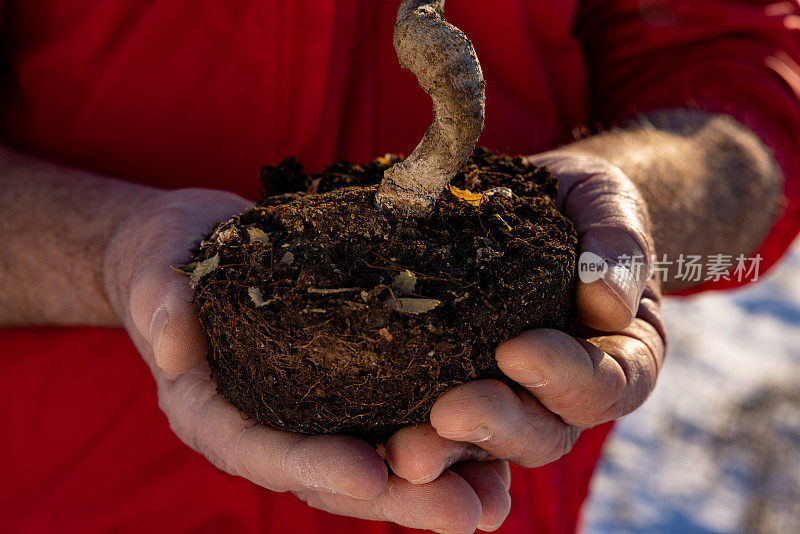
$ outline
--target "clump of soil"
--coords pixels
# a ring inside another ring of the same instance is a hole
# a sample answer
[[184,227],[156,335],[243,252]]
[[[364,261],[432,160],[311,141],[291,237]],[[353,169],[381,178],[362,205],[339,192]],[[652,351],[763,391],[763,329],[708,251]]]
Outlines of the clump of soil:
[[396,158],[381,158],[361,167],[341,162],[318,174],[306,175],[293,159],[261,172],[266,196],[259,205],[219,225],[200,246],[193,275],[196,304],[213,347],[208,359],[220,391],[234,405],[261,424],[303,433],[349,433],[377,443],[404,425],[426,421],[433,402],[449,388],[470,380],[501,376],[492,355],[497,344],[531,327],[566,328],[571,315],[577,242],[572,224],[555,209],[556,183],[547,170],[524,164],[522,160],[478,150],[438,201],[434,213],[425,220],[394,220],[374,206],[375,185]]

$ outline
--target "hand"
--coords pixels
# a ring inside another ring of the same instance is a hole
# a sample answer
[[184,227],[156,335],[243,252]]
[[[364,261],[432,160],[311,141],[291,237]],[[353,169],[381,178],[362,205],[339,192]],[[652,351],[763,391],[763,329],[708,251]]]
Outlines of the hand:
[[[512,388],[498,380],[477,380],[452,389],[434,403],[429,424],[408,427],[395,434],[387,444],[388,461],[394,473],[416,484],[430,481],[457,462],[505,458],[527,468],[548,464],[570,451],[582,429],[619,418],[639,407],[653,388],[665,352],[665,337],[659,309],[660,291],[656,280],[647,280],[652,248],[647,212],[641,196],[621,170],[597,158],[563,151],[546,153],[529,159],[534,163],[548,166],[559,179],[558,207],[573,221],[579,236],[580,253],[591,252],[607,260],[609,268],[603,279],[577,284],[577,313],[581,338],[551,329],[531,330],[500,345],[495,353],[501,371],[516,383]],[[636,256],[643,264],[638,277],[615,259]]]
[[183,190],[168,192],[148,190],[127,219],[120,221],[106,253],[104,275],[107,294],[113,308],[152,371],[157,384],[159,404],[179,438],[219,468],[274,491],[292,491],[311,506],[342,515],[395,522],[406,526],[450,532],[472,532],[485,515],[492,522],[492,510],[503,516],[507,513],[509,476],[507,465],[501,461],[458,466],[425,485],[413,484],[395,475],[388,476],[385,464],[374,448],[361,440],[346,436],[307,436],[271,429],[242,418],[236,408],[218,395],[204,359],[209,345],[191,305],[192,293],[186,278],[169,268],[187,263],[192,249],[217,223],[253,205],[232,194],[207,190]]

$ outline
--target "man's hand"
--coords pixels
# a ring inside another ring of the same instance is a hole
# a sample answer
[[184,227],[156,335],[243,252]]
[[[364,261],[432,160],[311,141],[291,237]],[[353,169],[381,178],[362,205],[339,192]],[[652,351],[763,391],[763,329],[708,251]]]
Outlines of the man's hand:
[[172,192],[152,192],[127,219],[121,222],[110,243],[104,264],[106,288],[112,306],[151,369],[158,386],[159,403],[175,433],[188,445],[226,472],[240,476],[272,491],[291,491],[312,506],[334,513],[369,519],[392,521],[403,525],[446,532],[472,532],[478,525],[491,527],[501,522],[511,504],[508,496],[509,474],[505,461],[464,463],[423,485],[413,484],[395,475],[389,476],[384,462],[373,446],[349,436],[305,436],[268,428],[242,418],[238,410],[217,393],[205,360],[207,340],[190,304],[193,295],[186,278],[169,268],[188,262],[191,251],[216,223],[251,206],[249,202],[228,193],[204,190],[184,190]]
[[[646,280],[652,249],[647,211],[640,194],[621,170],[596,157],[566,152],[553,152],[530,158],[537,165],[547,165],[559,179],[559,208],[572,220],[579,235],[579,253],[591,252],[605,259],[609,268],[604,278],[587,283],[577,282],[577,311],[581,338],[550,329],[531,330],[498,346],[496,355],[499,367],[516,385],[510,386],[500,380],[479,380],[454,388],[442,396],[433,407],[430,424],[404,428],[387,443],[388,460],[394,472],[408,480],[419,483],[434,480],[445,469],[462,460],[502,458],[530,468],[555,461],[570,450],[582,430],[620,417],[639,407],[653,388],[665,351],[665,336],[659,312],[660,291],[655,280]],[[624,257],[636,257],[642,270],[631,269],[620,263]]]
[[[4,239],[4,254],[0,258],[0,325],[94,325],[126,328],[151,370],[157,384],[160,404],[177,436],[220,468],[274,491],[291,491],[314,507],[343,515],[396,522],[403,525],[446,532],[472,532],[477,526],[499,524],[509,511],[509,474],[506,462],[463,463],[429,484],[416,485],[388,473],[384,462],[373,447],[358,439],[341,436],[302,436],[254,425],[217,394],[204,360],[208,344],[191,305],[192,293],[186,278],[169,268],[188,262],[191,250],[219,222],[253,205],[232,194],[206,190],[164,191],[50,163],[0,147],[0,229]],[[42,222],[52,220],[53,214],[59,215],[57,228]]]
[[[497,380],[474,381],[443,394],[432,409],[431,423],[401,430],[387,444],[388,459],[394,473],[416,483],[435,480],[439,472],[464,459],[506,458],[527,467],[550,463],[569,451],[582,429],[618,418],[640,406],[653,387],[665,353],[665,336],[659,313],[660,288],[656,280],[647,281],[653,245],[673,263],[681,255],[752,254],[766,237],[778,211],[782,175],[771,154],[758,137],[729,117],[679,109],[650,114],[619,128],[583,139],[558,150],[530,158],[535,163],[549,166],[559,180],[559,206],[574,223],[580,237],[580,253],[591,252],[607,260],[609,268],[603,279],[577,285],[578,338],[553,330],[532,330],[497,347],[498,366],[515,384],[512,388]],[[672,291],[689,288],[694,282],[679,280],[672,266],[665,287]],[[639,277],[614,261],[625,257],[641,258]]]

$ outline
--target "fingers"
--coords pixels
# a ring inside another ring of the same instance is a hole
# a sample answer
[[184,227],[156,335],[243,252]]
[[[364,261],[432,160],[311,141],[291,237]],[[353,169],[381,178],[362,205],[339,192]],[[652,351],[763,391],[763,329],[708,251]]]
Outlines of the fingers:
[[[305,488],[311,488],[360,500],[374,499],[382,493],[388,480],[388,474],[385,464],[374,448],[362,440],[349,436],[330,435],[326,436],[305,436],[296,441],[283,455],[283,474],[290,482],[297,481]],[[258,430],[251,444],[250,452],[260,454],[264,443],[274,439],[277,431],[258,426]]]
[[[365,519],[390,521],[406,527],[432,530],[441,533],[465,534],[474,532],[481,522],[482,516],[482,505],[479,497],[471,485],[462,477],[451,471],[445,471],[439,478],[426,484],[413,484],[395,475],[390,476],[383,492],[375,500],[359,501],[345,496],[314,492],[301,492],[298,496],[314,507],[333,513]],[[485,488],[481,485],[481,492],[499,504],[503,498],[496,495],[497,489],[488,482]],[[501,515],[502,511],[492,512],[491,520]]]
[[492,460],[487,462],[497,473],[503,483],[506,490],[510,490],[511,486],[511,473],[508,461],[502,460]]
[[482,512],[478,528],[486,531],[497,530],[508,514],[511,500],[508,491],[510,487],[510,472],[507,461],[491,460],[490,455],[474,444],[455,441],[442,438],[429,423],[406,427],[395,433],[386,443],[387,459],[394,473],[414,484],[425,484],[437,479],[448,469],[458,474],[468,482],[480,500]]
[[358,439],[345,436],[302,436],[257,425],[241,416],[237,409],[216,393],[216,385],[210,380],[208,367],[204,365],[188,372],[174,380],[162,374],[158,378],[160,406],[167,416],[174,432],[188,445],[205,456],[215,465],[226,472],[244,477],[261,486],[276,491],[321,491],[345,495],[356,500],[376,498],[384,489],[388,475],[384,462],[373,447]]
[[[645,400],[654,386],[664,353],[663,331],[638,317],[629,327],[619,334],[594,337],[587,341],[574,338],[560,331],[543,329],[529,331],[500,345],[496,353],[499,367],[508,377],[522,385],[548,409],[557,414],[568,424],[584,427],[592,426],[614,419],[631,412]],[[653,314],[650,302],[644,304],[640,314]]]
[[500,528],[510,511],[511,505],[511,500],[506,483],[499,471],[503,467],[497,467],[493,464],[504,465],[507,470],[507,462],[496,460],[487,462],[473,461],[454,465],[451,470],[463,478],[472,488],[480,500],[482,512],[477,528],[484,531],[494,531]]
[[390,437],[386,444],[387,460],[394,473],[414,484],[423,484],[436,479],[447,469],[459,462],[488,459],[489,455],[477,446],[467,443],[446,439],[440,436],[428,422],[403,428]]
[[[528,158],[535,164],[548,166],[559,179],[558,206],[574,224],[580,240],[579,279],[577,290],[578,318],[587,325],[602,331],[615,331],[626,327],[636,316],[639,300],[648,278],[653,250],[650,234],[650,226],[645,204],[637,189],[621,170],[600,159],[574,153],[553,151]],[[588,269],[591,263],[604,264],[606,269],[599,278],[596,271],[581,272],[580,268]]]
[[[431,412],[431,424],[441,438],[477,445],[492,456],[508,459],[527,467],[543,465],[557,459],[571,449],[581,428],[593,426],[625,415],[641,405],[653,389],[665,350],[663,328],[658,313],[658,295],[650,288],[646,288],[636,321],[618,334],[592,337],[588,340],[577,339],[557,330],[544,329],[529,331],[497,348],[498,365],[505,374],[521,386],[514,390],[498,380],[483,380],[468,383],[450,390],[435,403]],[[423,432],[399,434],[395,445],[398,456],[404,447],[427,439],[426,452],[431,455],[413,463],[431,469],[439,461],[450,461],[450,455],[463,454],[464,448],[427,438]]]
[[431,423],[441,437],[476,444],[492,456],[510,460],[525,467],[537,467],[554,461],[569,451],[577,438],[579,430],[565,423],[524,390],[514,391],[505,384],[497,380],[479,380],[453,388],[437,400],[431,411]]

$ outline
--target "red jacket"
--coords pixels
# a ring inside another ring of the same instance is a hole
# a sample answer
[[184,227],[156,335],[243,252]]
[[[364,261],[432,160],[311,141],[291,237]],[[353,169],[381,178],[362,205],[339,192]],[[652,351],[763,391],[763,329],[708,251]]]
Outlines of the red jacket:
[[[410,152],[430,121],[430,103],[409,72],[399,69],[390,41],[397,0],[0,0],[2,55],[0,133],[7,144],[39,156],[161,187],[205,186],[255,196],[259,167],[293,154],[313,169],[343,157],[360,162],[388,152]],[[639,111],[684,106],[730,113],[757,132],[773,150],[785,173],[785,211],[762,248],[762,270],[778,259],[800,228],[800,159],[795,141],[800,138],[800,11],[796,3],[737,0],[505,0],[501,2],[451,0],[446,16],[473,39],[487,79],[487,121],[481,144],[498,151],[532,154],[568,141],[576,128],[612,123]],[[220,472],[174,438],[157,406],[154,383],[124,332],[118,330],[37,328],[0,331],[0,532],[399,532],[400,527],[332,516],[309,508],[288,494],[275,494]],[[513,471],[513,509],[502,532],[570,532],[575,528],[591,475],[609,426],[586,431],[570,456],[541,469]]]

